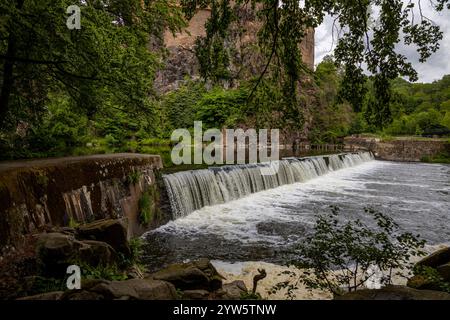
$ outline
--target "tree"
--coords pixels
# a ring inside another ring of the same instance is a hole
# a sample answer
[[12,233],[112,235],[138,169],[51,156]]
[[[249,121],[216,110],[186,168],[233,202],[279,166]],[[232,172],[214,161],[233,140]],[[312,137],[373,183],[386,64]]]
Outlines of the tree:
[[[262,24],[260,32],[259,43],[267,59],[260,78],[256,82],[255,87],[261,83],[261,78],[266,74],[277,76],[283,90],[286,115],[298,113],[299,102],[296,98],[301,71],[305,69],[301,61],[301,53],[298,45],[305,35],[307,29],[316,27],[322,23],[325,15],[332,15],[341,30],[334,55],[338,64],[342,65],[344,72],[342,96],[351,103],[356,111],[361,111],[366,90],[365,86],[366,78],[363,69],[364,64],[374,80],[375,101],[372,105],[376,110],[377,126],[386,126],[392,121],[389,106],[392,97],[390,82],[400,76],[407,77],[413,81],[417,80],[417,73],[405,56],[396,51],[396,45],[402,40],[407,45],[415,45],[422,63],[438,50],[443,36],[440,28],[423,14],[421,0],[413,0],[406,2],[399,0],[362,0],[352,1],[330,0],[307,0],[303,8],[298,0],[275,1],[271,0],[238,0],[233,3],[228,0],[185,0],[181,2],[185,10],[191,13],[200,5],[213,7],[217,12],[211,16],[212,21],[230,10],[230,6],[241,7],[252,5],[257,11]],[[206,34],[212,44],[230,25],[226,24],[214,24],[215,28]],[[450,9],[450,0],[438,0],[430,3],[435,11]],[[255,89],[250,94],[251,98]]]
[[[151,40],[161,38],[163,31],[167,28],[175,32],[185,24],[181,13],[172,0],[114,0],[105,2],[94,0],[81,1],[63,0],[12,0],[0,2],[0,75],[1,79],[0,96],[0,120],[5,127],[9,124],[14,126],[16,117],[30,121],[38,119],[40,113],[44,112],[51,92],[63,92],[71,97],[73,106],[85,111],[90,116],[105,104],[128,111],[141,111],[150,112],[149,101],[154,73],[158,63],[158,50],[149,51],[148,47]],[[66,24],[68,6],[76,4],[81,8],[81,29],[69,30]]]
[[365,209],[365,214],[372,220],[368,223],[364,223],[360,219],[344,222],[339,218],[340,212],[337,207],[332,207],[331,213],[318,216],[313,233],[301,242],[297,248],[299,257],[292,263],[297,267],[302,269],[302,273],[296,277],[294,282],[278,284],[274,290],[286,287],[291,291],[300,283],[305,285],[309,289],[317,289],[326,290],[336,295],[340,295],[346,292],[354,291],[364,286],[375,277],[382,275],[379,279],[381,284],[391,284],[393,275],[397,273],[402,276],[402,271],[412,269],[411,257],[423,255],[422,249],[425,243],[419,236],[406,232],[402,233],[400,227],[392,218],[387,215],[369,208]]

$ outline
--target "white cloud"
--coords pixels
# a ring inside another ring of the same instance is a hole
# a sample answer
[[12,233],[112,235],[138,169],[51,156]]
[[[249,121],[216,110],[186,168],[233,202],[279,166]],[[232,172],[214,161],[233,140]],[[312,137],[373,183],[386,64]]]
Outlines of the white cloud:
[[[404,45],[402,41],[398,47],[399,52],[405,55],[411,61],[419,76],[419,82],[431,82],[440,79],[445,75],[450,73],[450,10],[445,10],[441,12],[436,12],[428,5],[422,5],[424,15],[432,20],[441,27],[441,31],[443,31],[444,37],[440,43],[441,45],[440,49],[434,54],[424,63],[419,63],[419,57],[414,47]],[[334,18],[328,16],[320,26],[316,29],[315,38],[315,55],[316,65],[321,62],[324,57],[332,53],[336,43],[333,44],[332,27]],[[337,31],[335,27],[334,38],[335,43]]]

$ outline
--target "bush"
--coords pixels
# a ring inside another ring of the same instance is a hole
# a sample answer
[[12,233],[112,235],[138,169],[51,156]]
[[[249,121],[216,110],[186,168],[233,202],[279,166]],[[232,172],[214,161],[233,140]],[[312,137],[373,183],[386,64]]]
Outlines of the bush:
[[246,103],[248,94],[246,90],[242,89],[230,90],[225,90],[221,88],[214,88],[214,89],[203,95],[196,105],[196,120],[200,120],[206,128],[220,128],[223,126],[234,126],[244,116],[242,110]]
[[426,283],[428,283],[434,287],[438,288],[442,291],[450,293],[450,283],[445,281],[443,278],[436,269],[432,268],[432,267],[416,265],[413,271],[415,276],[419,276],[423,277]]
[[400,274],[400,271],[413,266],[409,259],[413,256],[423,255],[422,249],[425,243],[419,237],[410,233],[401,233],[398,225],[389,216],[371,209],[365,209],[365,214],[372,219],[372,225],[365,224],[359,219],[343,223],[339,220],[340,210],[336,207],[332,207],[331,213],[318,216],[313,234],[309,236],[298,245],[299,260],[293,262],[295,266],[306,270],[298,278],[297,283],[293,284],[289,282],[280,285],[274,289],[288,288],[291,292],[298,283],[303,283],[309,289],[317,289],[326,290],[336,295],[340,295],[346,292],[350,292],[362,287],[373,277],[382,273],[381,284],[391,284],[393,273]]
[[100,279],[114,281],[119,281],[126,280],[127,276],[124,271],[120,270],[120,268],[116,265],[108,266],[100,265],[96,266],[92,266],[86,263],[77,262],[78,263],[73,263],[79,266],[82,274],[82,278],[87,279]]

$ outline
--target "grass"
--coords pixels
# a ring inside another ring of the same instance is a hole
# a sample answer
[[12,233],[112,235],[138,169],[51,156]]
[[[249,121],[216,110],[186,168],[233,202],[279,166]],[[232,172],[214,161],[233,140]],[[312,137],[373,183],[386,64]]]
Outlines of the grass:
[[68,226],[71,228],[76,228],[81,225],[80,224],[78,221],[77,221],[72,217],[70,217],[69,220]]
[[142,175],[140,171],[135,170],[128,175],[127,179],[128,183],[134,185],[138,183],[139,183],[141,176]]
[[148,191],[145,191],[139,200],[139,218],[140,224],[147,226],[152,220],[153,219],[153,215],[152,200]]
[[36,276],[34,279],[31,289],[27,292],[25,293],[28,295],[32,295],[56,291],[65,291],[67,288],[66,283],[66,279],[62,279],[48,278],[40,276]]
[[95,267],[85,263],[75,263],[80,267],[83,279],[100,279],[114,281],[122,281],[127,279],[127,275],[116,265],[108,265],[110,266],[101,265],[95,266]]
[[427,163],[437,163],[450,164],[450,152],[443,152],[433,156],[425,156],[421,158],[421,161]]

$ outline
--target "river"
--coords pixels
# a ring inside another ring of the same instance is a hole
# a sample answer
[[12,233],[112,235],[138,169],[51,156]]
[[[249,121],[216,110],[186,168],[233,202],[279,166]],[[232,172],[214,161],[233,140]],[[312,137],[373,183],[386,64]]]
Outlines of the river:
[[239,199],[220,204],[204,207],[148,233],[143,236],[146,241],[144,261],[151,271],[169,263],[178,262],[202,257],[229,262],[244,261],[262,261],[281,264],[292,258],[292,246],[303,238],[311,229],[314,224],[317,214],[329,211],[332,204],[341,208],[341,217],[346,220],[359,219],[365,220],[364,207],[371,207],[392,216],[403,230],[419,234],[430,245],[450,242],[450,165],[390,162],[373,160],[351,167],[331,172],[304,182],[290,184],[251,194]]

